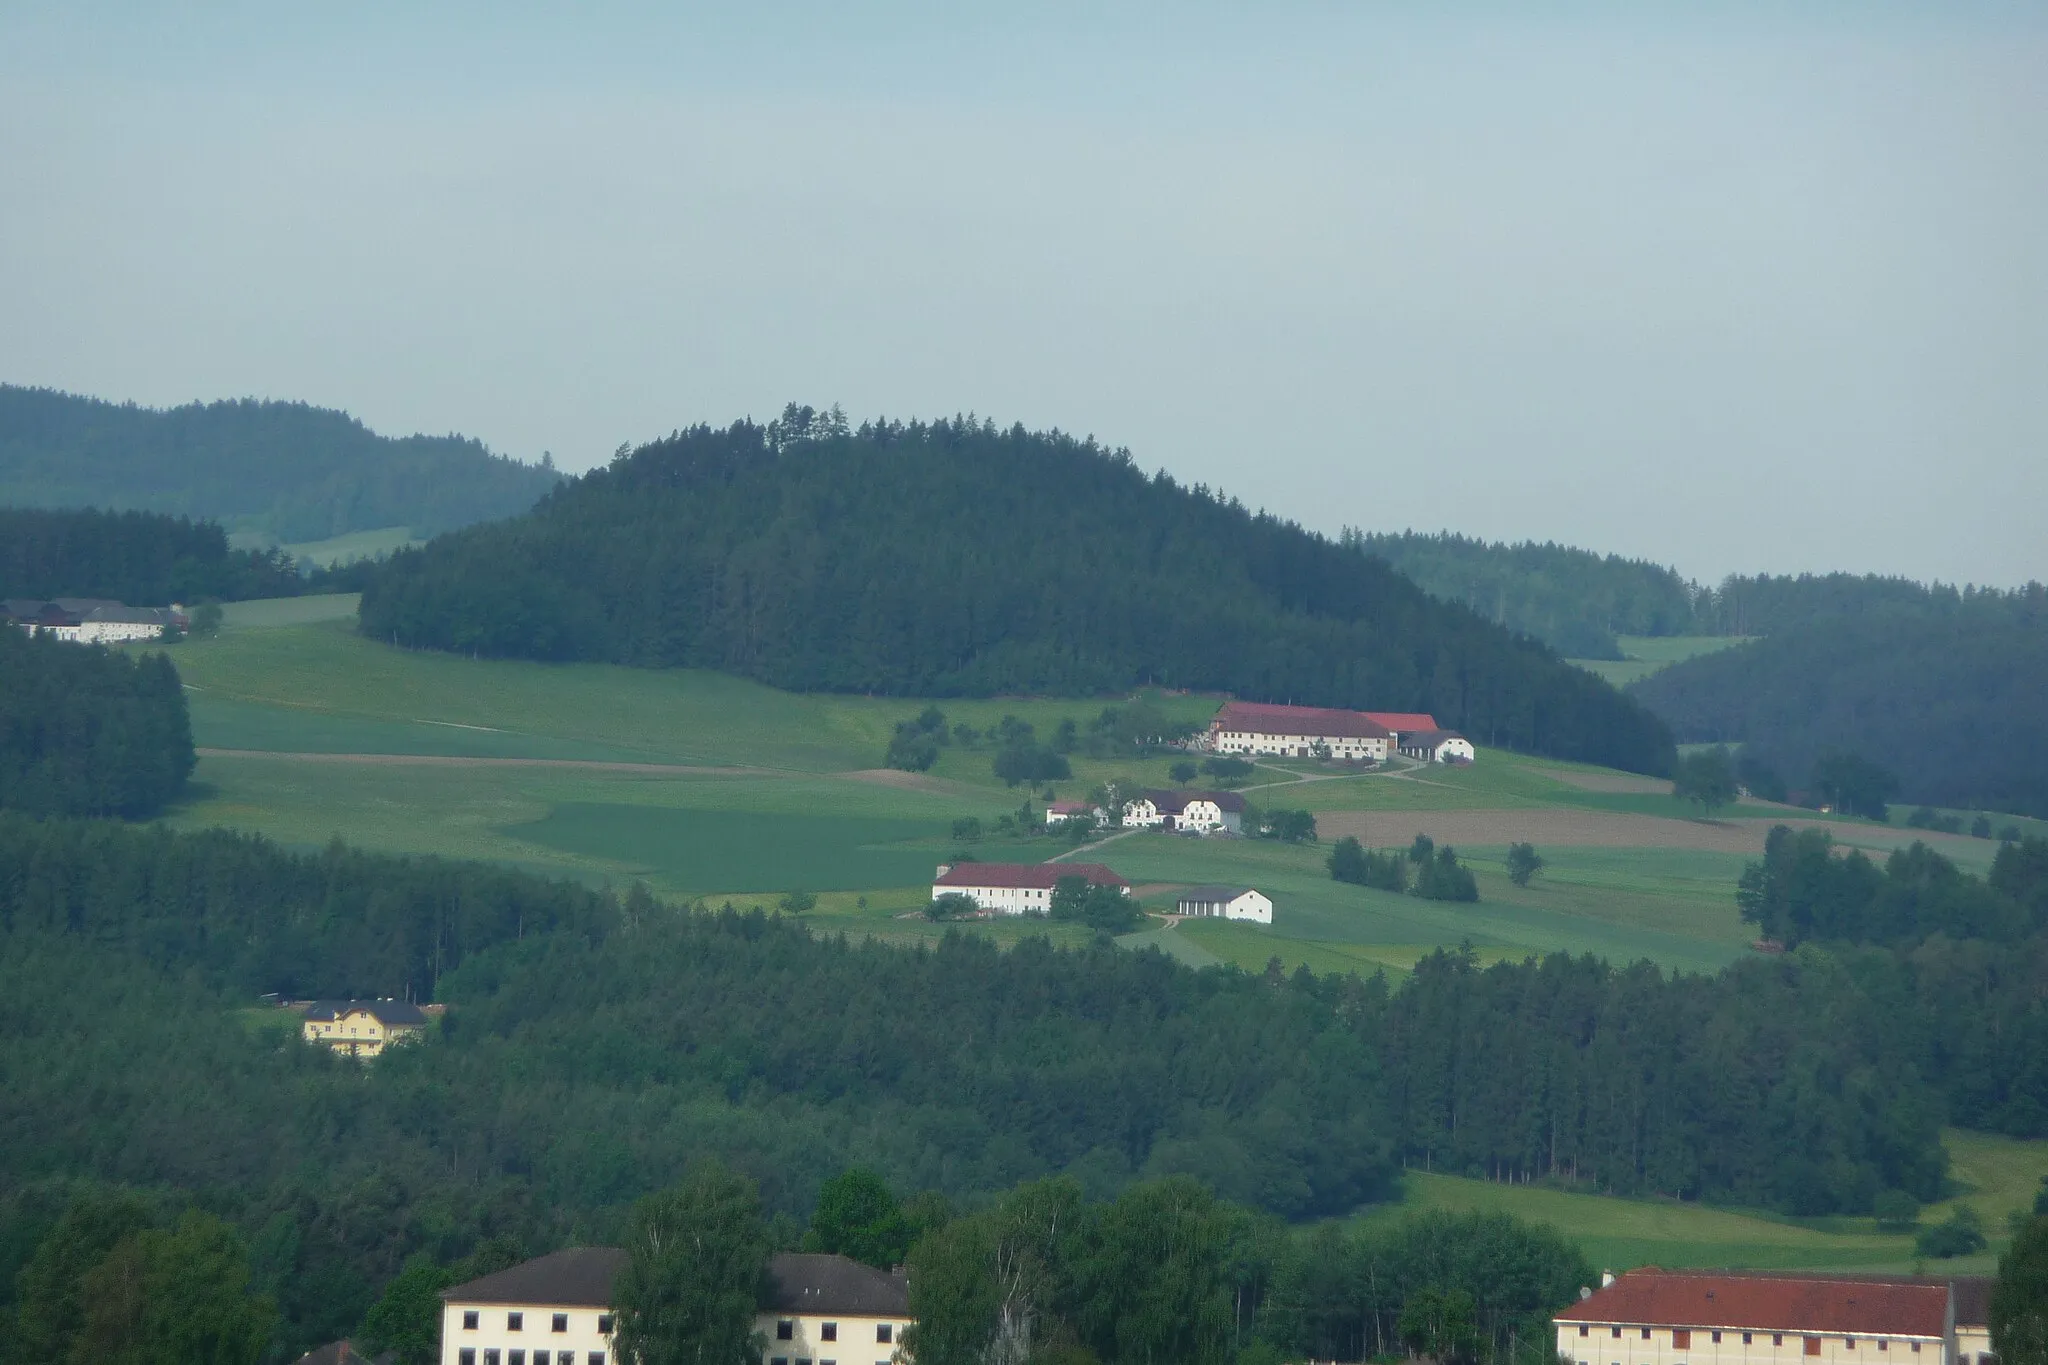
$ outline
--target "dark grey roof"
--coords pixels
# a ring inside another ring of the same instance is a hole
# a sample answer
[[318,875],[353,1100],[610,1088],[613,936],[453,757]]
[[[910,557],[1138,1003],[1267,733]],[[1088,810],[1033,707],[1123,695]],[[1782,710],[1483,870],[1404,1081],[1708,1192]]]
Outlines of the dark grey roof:
[[1958,1276],[1951,1281],[1954,1298],[1955,1321],[1958,1326],[1988,1327],[1990,1297],[1996,1281],[1992,1276]]
[[388,1351],[374,1357],[369,1356],[349,1340],[340,1340],[318,1347],[299,1358],[295,1365],[393,1365],[397,1358],[395,1351]]
[[407,1002],[391,1000],[322,1000],[312,1002],[305,1011],[305,1018],[313,1020],[333,1020],[355,1010],[367,1011],[387,1026],[398,1025],[423,1025],[428,1021],[418,1006]]
[[909,1313],[907,1278],[900,1273],[884,1272],[837,1254],[783,1253],[772,1257],[770,1268],[771,1297],[770,1310],[790,1314],[836,1314],[848,1316],[907,1317]]
[[626,1260],[626,1252],[620,1248],[594,1247],[560,1250],[442,1291],[443,1300],[460,1303],[491,1303],[610,1308],[612,1282]]
[[1216,886],[1193,886],[1180,892],[1177,897],[1178,903],[1222,904],[1229,902],[1255,889],[1250,887]]

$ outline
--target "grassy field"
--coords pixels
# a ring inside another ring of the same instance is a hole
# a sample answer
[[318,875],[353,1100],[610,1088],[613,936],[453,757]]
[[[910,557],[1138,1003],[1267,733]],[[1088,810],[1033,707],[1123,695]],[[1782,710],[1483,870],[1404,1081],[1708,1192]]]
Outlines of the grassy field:
[[1676,662],[1743,643],[1749,638],[1740,636],[1714,637],[1673,636],[1666,637],[1618,636],[1617,640],[1624,658],[1620,660],[1571,660],[1577,665],[1597,674],[1614,686],[1621,687],[1644,678]]
[[[969,814],[991,824],[1025,797],[992,778],[989,749],[947,748],[930,774],[877,772],[893,726],[923,707],[917,700],[793,694],[716,673],[484,660],[395,649],[355,634],[352,596],[232,604],[220,635],[175,646],[202,757],[192,797],[167,818],[180,828],[233,825],[307,848],[338,836],[373,848],[488,859],[592,882],[642,880],[661,894],[769,903],[789,889],[825,893],[815,914],[822,926],[905,938],[944,931],[910,915],[927,898],[931,865],[962,853],[988,860],[1043,859],[1060,845],[952,841],[952,822]],[[1366,774],[1307,762],[1265,765],[1246,796],[1263,805],[1313,809],[1326,830],[1322,846],[1140,835],[1116,839],[1092,855],[1140,884],[1240,883],[1264,888],[1278,903],[1274,927],[1198,923],[1131,936],[1193,962],[1227,961],[1260,970],[1272,956],[1319,970],[1404,970],[1433,947],[1469,941],[1487,958],[1566,950],[1710,971],[1744,953],[1749,934],[1734,913],[1733,883],[1780,809],[1749,804],[1704,825],[1655,780],[1485,748],[1479,764]],[[1379,846],[1404,845],[1423,827],[1456,844],[1480,881],[1481,903],[1458,907],[1338,885],[1323,868],[1329,841],[1346,832]],[[1109,700],[1014,699],[940,702],[949,719],[985,730],[1012,713],[1050,734],[1064,718],[1085,725]],[[1165,786],[1170,759],[1098,760],[1079,756],[1058,795],[1078,796],[1105,779]],[[1533,838],[1548,865],[1528,888],[1513,887],[1501,866],[1508,842]],[[1204,720],[1215,700],[1169,694],[1158,701],[1172,715]],[[1844,820],[1841,835],[1887,847],[1904,832]],[[1988,841],[1950,839],[1963,856],[1990,858]],[[1045,926],[1019,923],[996,931],[1010,937]]]
[[390,527],[348,533],[324,540],[282,544],[266,532],[239,532],[231,535],[230,542],[235,548],[254,549],[282,548],[296,560],[309,560],[322,567],[330,567],[389,554],[396,550],[426,543],[413,535],[408,527]]
[[[1910,1234],[1881,1233],[1867,1217],[1796,1220],[1772,1214],[1653,1199],[1627,1199],[1534,1186],[1516,1186],[1412,1170],[1405,1175],[1405,1201],[1360,1215],[1365,1220],[1389,1219],[1410,1208],[1500,1211],[1551,1224],[1582,1245],[1596,1266],[1616,1270],[1636,1267],[1827,1269],[1902,1272],[1918,1268]],[[2009,1237],[2006,1214],[2030,1204],[2048,1167],[2048,1142],[2028,1142],[1951,1129],[1944,1136],[1958,1190],[1954,1198],[1924,1209],[1921,1223],[1943,1222],[1956,1203],[1968,1203],[1982,1216],[1993,1248],[1980,1256],[1928,1263],[1927,1273],[1991,1273],[1998,1251]]]

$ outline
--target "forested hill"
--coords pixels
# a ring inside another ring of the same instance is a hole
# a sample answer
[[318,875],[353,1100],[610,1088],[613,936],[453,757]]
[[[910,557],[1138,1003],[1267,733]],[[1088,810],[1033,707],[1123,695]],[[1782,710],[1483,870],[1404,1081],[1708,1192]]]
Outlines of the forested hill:
[[1695,627],[1695,599],[1701,590],[1665,566],[1549,543],[1490,543],[1451,533],[1368,533],[1349,529],[1341,539],[1349,547],[1384,560],[1438,599],[1463,602],[1485,618],[1537,637],[1570,658],[1621,659],[1616,635],[1669,635],[1690,633]]
[[1630,691],[1670,722],[1683,742],[1742,742],[1746,759],[1771,767],[1795,789],[1805,783],[1817,759],[1830,752],[1861,753],[1898,775],[1901,800],[2048,816],[2048,589],[2034,585],[2016,592],[1959,594],[1942,610],[1930,599],[1832,616],[1736,648],[1679,663],[1635,685]]
[[135,607],[293,595],[301,591],[304,581],[283,551],[232,550],[220,525],[151,513],[0,508],[0,598],[107,597]]
[[0,385],[0,504],[37,507],[101,506],[175,513],[222,522],[231,530],[261,530],[285,542],[321,540],[352,531],[402,526],[427,534],[522,512],[557,482],[555,471],[492,455],[480,442],[455,436],[379,437],[347,414],[296,403],[238,400],[156,410],[39,389]]
[[925,695],[1109,691],[1147,683],[1275,701],[1430,712],[1479,741],[1648,772],[1666,771],[1673,750],[1662,724],[1588,674],[1462,607],[1437,602],[1382,563],[1215,493],[1140,472],[1127,454],[1063,436],[964,420],[847,426],[842,418],[792,408],[775,424],[693,428],[633,452],[559,490],[522,519],[463,530],[395,558],[368,582],[360,614],[365,634],[401,644],[489,654],[719,669],[793,689]]

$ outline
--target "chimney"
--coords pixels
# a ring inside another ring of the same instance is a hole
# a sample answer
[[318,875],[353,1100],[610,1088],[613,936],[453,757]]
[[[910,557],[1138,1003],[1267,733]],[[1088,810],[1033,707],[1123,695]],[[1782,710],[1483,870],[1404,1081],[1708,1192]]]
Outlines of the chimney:
[[1612,1285],[1615,1281],[1615,1276],[1611,1271],[1603,1269],[1601,1276],[1601,1286],[1603,1289]]

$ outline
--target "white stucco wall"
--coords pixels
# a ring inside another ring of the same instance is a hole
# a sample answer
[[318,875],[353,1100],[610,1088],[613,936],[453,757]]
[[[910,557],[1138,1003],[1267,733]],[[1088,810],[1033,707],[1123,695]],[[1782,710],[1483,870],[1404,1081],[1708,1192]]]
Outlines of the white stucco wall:
[[[609,1310],[555,1305],[466,1304],[452,1301],[444,1304],[440,1365],[614,1365],[609,1337],[599,1330],[600,1313],[609,1316]],[[566,1331],[553,1331],[554,1314],[564,1314]],[[475,1328],[464,1327],[465,1313],[477,1314]],[[521,1314],[521,1327],[514,1331],[510,1325],[511,1315]]]

